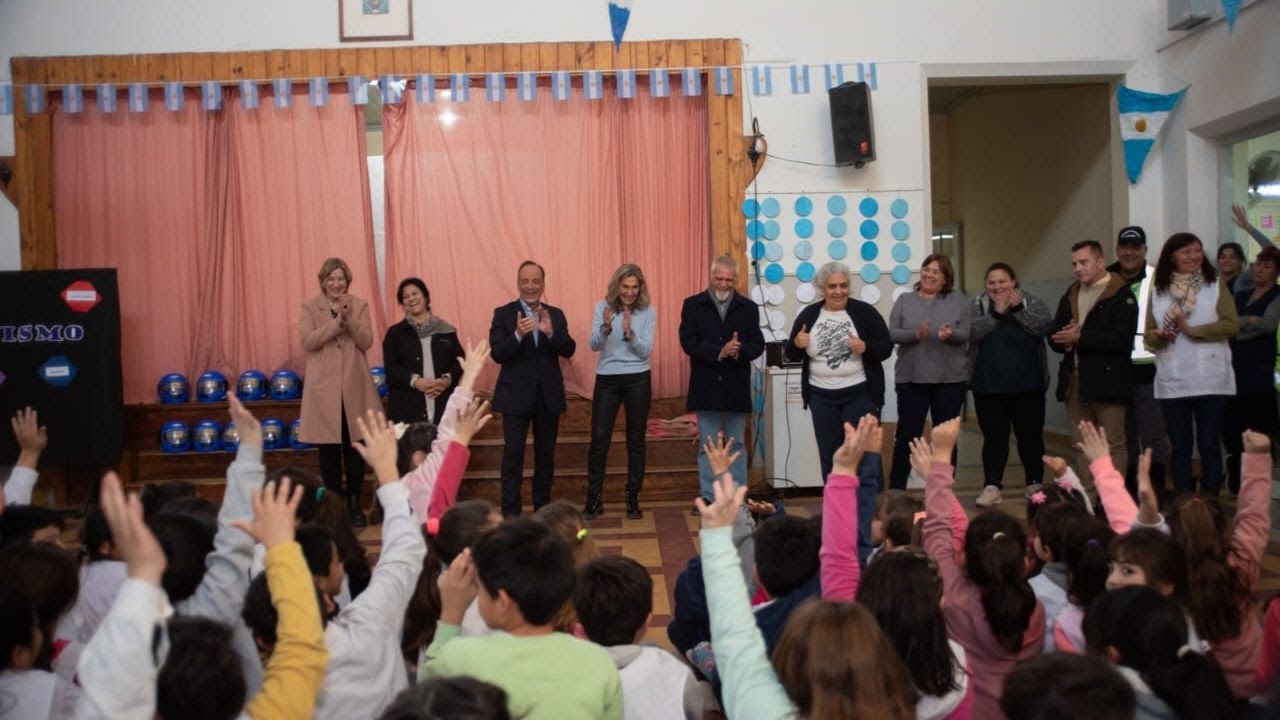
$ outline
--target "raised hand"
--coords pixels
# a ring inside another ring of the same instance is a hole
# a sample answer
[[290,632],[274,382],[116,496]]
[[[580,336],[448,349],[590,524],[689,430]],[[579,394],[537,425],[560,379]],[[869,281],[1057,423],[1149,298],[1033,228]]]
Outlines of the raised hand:
[[811,340],[811,336],[807,328],[807,324],[802,324],[801,328],[795,337],[793,343],[796,348],[804,350],[809,347]]
[[1267,435],[1249,430],[1245,430],[1242,436],[1243,446],[1246,453],[1255,454],[1270,454],[1270,440]]
[[948,341],[952,335],[953,331],[952,325],[949,323],[945,323],[938,329],[938,339],[944,342]]
[[440,576],[439,585],[441,604],[440,621],[456,625],[460,625],[467,609],[477,595],[477,574],[471,556],[471,549],[466,547]]
[[1015,307],[1021,303],[1023,298],[1019,288],[1013,288],[1006,293],[1007,299],[1007,307]]
[[253,518],[248,520],[240,519],[233,521],[233,526],[241,529],[269,550],[276,545],[292,541],[294,536],[297,509],[300,503],[304,489],[303,484],[293,485],[289,476],[283,476],[280,481],[278,487],[276,482],[268,482],[262,488],[251,491],[250,496]]
[[386,419],[383,413],[367,410],[365,417],[356,417],[357,430],[364,439],[351,443],[369,465],[373,467],[380,486],[386,485],[399,479],[397,467],[397,440],[394,428]]
[[348,294],[345,293],[338,298],[337,303],[339,314],[345,319],[350,319],[352,311],[352,297]]
[[489,401],[483,401],[478,398],[473,398],[466,408],[461,409],[455,427],[453,440],[465,446],[469,444],[471,440],[492,418],[492,414],[489,413],[490,405]]
[[832,472],[838,474],[856,476],[858,466],[866,448],[866,442],[874,427],[878,427],[879,423],[873,414],[867,414],[860,419],[856,428],[850,423],[844,422],[844,441],[834,454],[832,460]]
[[552,337],[554,330],[551,319],[551,313],[544,308],[538,314],[537,328],[543,336],[548,338]]
[[1082,420],[1078,425],[1082,440],[1074,446],[1084,454],[1087,460],[1091,463],[1103,457],[1109,457],[1110,447],[1106,435],[1105,429],[1097,427],[1087,420]]
[[746,495],[747,487],[738,487],[732,477],[727,475],[719,475],[713,484],[714,496],[714,501],[709,504],[700,496],[695,499],[695,504],[701,515],[703,529],[709,529],[732,526]]
[[529,336],[537,325],[537,320],[523,313],[518,311],[517,318],[516,332],[520,340]]
[[632,322],[632,311],[630,307],[625,307],[622,313],[622,321],[623,337],[625,341],[630,341],[632,337],[631,320]]
[[736,440],[731,437],[726,441],[722,430],[715,439],[707,435],[704,447],[713,475],[718,476],[728,472],[732,464],[740,456],[740,451],[729,454]]
[[1235,225],[1241,229],[1247,231],[1251,228],[1251,224],[1248,219],[1246,211],[1244,207],[1238,204],[1233,204],[1231,212],[1232,220]]
[[927,319],[920,324],[916,330],[916,335],[917,341],[923,341],[930,333],[931,321]]
[[117,552],[126,563],[129,577],[158,585],[167,566],[166,556],[156,538],[144,521],[141,501],[136,493],[130,493],[126,499],[118,476],[113,472],[108,472],[102,479],[99,503],[112,534],[112,542]]
[[768,517],[776,513],[776,507],[773,503],[769,502],[746,499],[745,503],[749,511],[755,515]]
[[1061,478],[1065,476],[1068,469],[1068,465],[1066,460],[1060,457],[1045,455],[1042,458],[1042,462],[1051,472],[1055,478]]
[[934,461],[934,451],[931,442],[923,437],[910,440],[910,464],[914,471],[923,478],[927,478]]
[[29,406],[18,411],[11,420],[11,424],[14,435],[20,449],[20,454],[16,465],[33,469],[37,467],[40,455],[47,445],[48,441],[47,428],[38,424],[38,412]]
[[951,455],[956,445],[961,426],[961,417],[956,417],[942,423],[936,424],[932,427],[931,438],[934,459],[949,463],[951,462]]
[[612,307],[606,306],[603,311],[603,317],[600,329],[601,333],[607,335],[611,333],[612,327],[612,322],[616,314]]
[[263,442],[263,436],[260,423],[251,412],[247,410],[235,394],[228,394],[229,414],[236,427],[240,446],[261,446]]
[[1137,471],[1139,510],[1139,521],[1146,525],[1157,525],[1160,520],[1158,500],[1151,481],[1150,471],[1152,458],[1152,449],[1146,448],[1139,457]]

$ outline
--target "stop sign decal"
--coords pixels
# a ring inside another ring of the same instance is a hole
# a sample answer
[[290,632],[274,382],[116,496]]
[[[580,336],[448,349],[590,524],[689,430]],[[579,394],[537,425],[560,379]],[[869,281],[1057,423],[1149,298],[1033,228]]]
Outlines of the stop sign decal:
[[74,312],[87,312],[99,303],[102,298],[91,283],[82,279],[71,284],[61,293],[61,297]]

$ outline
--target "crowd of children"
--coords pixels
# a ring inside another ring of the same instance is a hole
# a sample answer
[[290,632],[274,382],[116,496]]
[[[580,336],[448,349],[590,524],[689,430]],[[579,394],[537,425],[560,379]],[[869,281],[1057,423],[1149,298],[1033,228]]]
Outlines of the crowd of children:
[[126,495],[114,473],[105,477],[81,523],[79,556],[63,547],[63,517],[29,503],[46,434],[29,408],[11,420],[22,453],[4,489],[0,529],[0,718],[32,719],[432,718],[827,719],[1241,718],[1270,704],[1280,657],[1280,608],[1259,617],[1258,582],[1270,528],[1271,447],[1265,436],[1245,431],[1241,489],[1233,518],[1213,498],[1185,497],[1161,508],[1143,456],[1135,499],[1110,461],[1106,434],[1083,422],[1079,448],[1091,464],[1098,503],[1060,459],[1046,458],[1050,479],[1027,490],[1027,523],[996,509],[969,516],[953,494],[958,419],[938,425],[910,446],[911,466],[925,486],[923,499],[900,490],[880,494],[867,538],[858,537],[858,488],[880,484],[882,430],[872,415],[850,425],[833,457],[819,517],[803,518],[746,498],[727,471],[742,450],[715,436],[703,448],[718,478],[712,503],[699,498],[701,552],[678,579],[669,634],[678,655],[644,642],[653,612],[653,579],[639,562],[598,551],[576,506],[552,502],[530,517],[507,520],[486,500],[456,501],[472,438],[491,418],[471,389],[489,354],[482,343],[469,349],[463,379],[440,420],[398,429],[373,412],[359,420],[359,451],[377,478],[382,528],[380,556],[371,568],[339,502],[305,469],[264,470],[258,420],[234,398],[228,402],[241,439],[220,507],[198,497],[190,484],[167,483]]

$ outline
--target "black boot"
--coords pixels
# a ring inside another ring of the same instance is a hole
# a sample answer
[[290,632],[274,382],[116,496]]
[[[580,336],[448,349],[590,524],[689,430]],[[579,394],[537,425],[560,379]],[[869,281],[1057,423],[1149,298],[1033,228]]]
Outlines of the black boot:
[[583,516],[588,521],[596,519],[602,515],[604,511],[603,509],[601,492],[597,490],[589,490],[587,500],[583,510]]
[[626,515],[628,519],[641,519],[644,515],[638,504],[638,494],[628,490],[626,501]]
[[350,522],[353,528],[361,528],[366,526],[366,519],[361,507],[359,495],[347,495],[347,509]]

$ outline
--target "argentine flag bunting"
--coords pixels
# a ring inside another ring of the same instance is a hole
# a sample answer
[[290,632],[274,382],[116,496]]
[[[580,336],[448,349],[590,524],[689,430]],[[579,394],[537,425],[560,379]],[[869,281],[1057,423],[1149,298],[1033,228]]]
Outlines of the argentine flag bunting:
[[246,109],[257,109],[259,106],[259,91],[257,83],[251,80],[243,80],[239,82],[239,93],[241,106]]
[[13,85],[5,84],[7,85],[0,85],[0,115],[12,115],[14,111],[13,92]]
[[163,85],[164,103],[167,110],[174,112],[182,111],[185,106],[185,94],[183,85],[179,82],[168,82]]
[[583,72],[583,86],[584,98],[592,100],[598,100],[603,98],[603,76],[601,71],[595,70]]
[[867,83],[870,89],[874,90],[878,89],[876,70],[876,63],[857,63],[857,81]]
[[46,88],[42,85],[29,85],[25,87],[24,95],[26,112],[29,114],[43,113],[45,109],[46,93]]
[[702,74],[700,68],[684,68],[681,70],[682,82],[682,94],[685,96],[700,96],[702,93]]
[[664,98],[669,96],[669,77],[667,69],[663,68],[654,68],[649,71],[650,93],[651,97],[662,97]]
[[499,102],[503,100],[505,95],[505,74],[501,72],[491,72],[486,74],[486,97],[488,101],[495,102]]
[[274,103],[277,108],[288,108],[291,106],[292,82],[290,79],[275,79],[273,82],[273,89]]
[[130,113],[144,113],[148,111],[149,103],[149,93],[148,88],[145,84],[139,83],[133,83],[129,85],[128,92],[129,101],[128,102]]
[[384,75],[381,80],[381,87],[384,104],[399,104],[402,100],[402,95],[404,87],[403,81],[396,75]]
[[753,93],[757,96],[769,96],[772,92],[772,67],[768,65],[756,65],[751,68],[752,84]]
[[631,0],[608,0],[608,8],[612,35],[615,45],[615,49],[619,49],[631,14]]
[[625,99],[631,99],[635,97],[636,83],[637,74],[634,69],[618,70],[615,75],[616,89],[618,97]]
[[83,112],[83,91],[81,85],[77,84],[68,84],[63,87],[62,95],[63,103],[63,110],[70,114],[77,114]]
[[809,65],[793,65],[790,67],[791,85],[792,94],[808,94],[810,90],[809,69]]
[[843,83],[844,79],[843,64],[826,64],[825,69],[826,89],[829,90]]
[[469,76],[465,73],[456,73],[451,76],[451,99],[455,102],[465,102],[470,100],[469,90],[470,86]]
[[1229,32],[1233,31],[1242,2],[1239,0],[1221,0],[1226,20],[1227,20]]
[[532,101],[536,99],[537,95],[537,74],[533,72],[523,72],[518,75],[518,96],[521,101]]
[[714,87],[714,91],[717,96],[733,95],[735,90],[734,81],[733,68],[729,67],[717,67],[713,69]]
[[201,93],[203,110],[212,111],[221,109],[222,101],[221,84],[217,81],[203,81],[201,84]]
[[435,102],[435,83],[434,76],[430,74],[418,74],[415,86],[415,96],[416,100],[419,104]]
[[360,75],[353,75],[348,80],[349,92],[350,100],[353,105],[366,105],[368,102],[368,85],[365,78]]
[[106,114],[116,112],[117,108],[117,93],[115,84],[105,83],[97,85],[96,90],[98,109],[100,113]]
[[310,105],[314,107],[321,107],[327,105],[328,101],[328,78],[315,77],[309,79],[309,93]]
[[1140,175],[1146,158],[1170,113],[1185,93],[1185,89],[1171,94],[1158,94],[1134,90],[1121,84],[1117,90],[1118,112],[1127,174],[1131,184],[1136,184]]
[[553,97],[559,101],[564,101],[569,99],[571,95],[571,80],[569,71],[557,71],[552,73],[551,81]]

